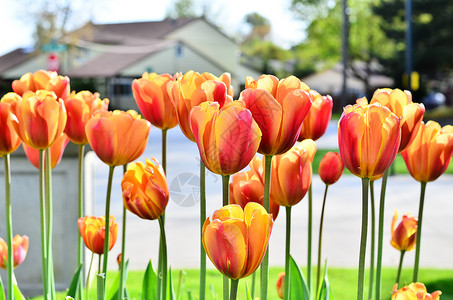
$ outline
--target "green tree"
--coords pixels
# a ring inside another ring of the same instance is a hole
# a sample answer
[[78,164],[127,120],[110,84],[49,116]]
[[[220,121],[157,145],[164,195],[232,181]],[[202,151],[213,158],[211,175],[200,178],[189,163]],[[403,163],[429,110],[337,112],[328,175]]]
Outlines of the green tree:
[[184,18],[197,17],[195,6],[192,0],[176,0],[172,4],[167,11],[166,17],[169,18],[175,19],[180,18]]

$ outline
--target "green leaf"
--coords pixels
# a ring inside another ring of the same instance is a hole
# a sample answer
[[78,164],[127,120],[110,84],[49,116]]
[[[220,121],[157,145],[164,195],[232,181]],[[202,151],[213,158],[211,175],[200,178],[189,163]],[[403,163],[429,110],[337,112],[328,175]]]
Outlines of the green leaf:
[[17,300],[26,300],[26,299],[21,292],[19,288],[16,284],[13,284],[14,294],[14,299]]
[[214,286],[212,284],[210,285],[211,299],[217,300],[215,299],[217,299],[217,295],[215,291]]
[[[107,299],[114,300],[121,299],[124,297],[119,297],[119,292],[120,294],[119,288],[121,277],[121,273],[119,272],[115,278],[113,283],[109,290],[107,295],[106,298]],[[125,263],[124,268],[125,280],[126,280],[128,272],[128,265],[129,261],[128,259]]]
[[250,290],[249,292],[247,281],[245,281],[245,285],[246,289],[247,300],[253,300],[251,297]]
[[[290,257],[290,271],[289,278],[290,282],[289,298],[291,300],[310,300],[309,290],[304,277],[291,255]],[[287,273],[284,280],[288,279]]]
[[156,300],[157,296],[157,276],[154,270],[152,265],[151,260],[150,260],[146,269],[143,280],[142,287],[142,299],[147,300]]
[[168,273],[167,278],[168,276],[168,286],[167,299],[170,300],[175,300],[175,294],[173,285],[172,274],[171,268],[170,266]]
[[188,298],[186,299],[191,300],[192,300],[192,297],[191,290],[188,290],[187,293]]
[[3,284],[1,278],[0,279],[0,300],[5,300],[6,298],[5,299],[5,294]]
[[82,281],[81,271],[83,268],[83,264],[79,264],[81,265],[79,266],[74,274],[72,279],[68,290],[67,297],[70,296],[68,297],[76,298],[76,294],[79,286]]
[[324,275],[324,277],[319,290],[317,299],[320,300],[334,300],[334,296],[328,279],[327,270],[327,261],[325,264]]

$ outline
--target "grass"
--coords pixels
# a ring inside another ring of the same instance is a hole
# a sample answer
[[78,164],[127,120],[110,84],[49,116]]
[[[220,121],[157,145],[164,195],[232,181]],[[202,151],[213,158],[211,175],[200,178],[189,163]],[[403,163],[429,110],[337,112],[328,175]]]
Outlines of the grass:
[[[329,279],[336,300],[345,300],[354,299],[356,294],[357,276],[357,270],[352,268],[332,268],[328,270]],[[440,289],[442,293],[441,300],[453,300],[453,270],[431,269],[420,269],[419,278],[426,284],[429,293]],[[183,270],[185,271],[177,270],[172,271],[175,293],[178,286],[181,286],[179,300],[198,299],[198,293],[199,271],[195,269]],[[222,299],[222,275],[216,270],[208,270],[207,275],[207,300]],[[130,271],[127,281],[127,288],[130,296],[129,300],[141,300],[140,296],[142,287],[142,282],[144,271]],[[382,300],[390,300],[396,274],[396,268],[383,268],[382,287]],[[269,300],[279,299],[276,292],[275,284],[279,273],[285,268],[271,267],[269,281]],[[241,279],[239,284],[238,299],[246,299],[245,290],[246,282],[250,290],[252,275],[244,279]],[[401,282],[410,283],[412,275],[411,268],[402,271]],[[96,299],[95,290],[90,290],[89,300]],[[64,300],[64,293],[58,293],[58,299]],[[117,272],[112,272],[108,277],[113,279]],[[259,274],[257,277],[257,288],[259,291]],[[41,297],[36,297],[31,300],[39,300],[44,299]],[[257,291],[254,296],[260,296]],[[191,298],[187,295],[191,293]],[[91,284],[94,288],[95,283]],[[365,291],[365,296],[367,295],[367,291]],[[306,273],[304,269],[302,271]]]

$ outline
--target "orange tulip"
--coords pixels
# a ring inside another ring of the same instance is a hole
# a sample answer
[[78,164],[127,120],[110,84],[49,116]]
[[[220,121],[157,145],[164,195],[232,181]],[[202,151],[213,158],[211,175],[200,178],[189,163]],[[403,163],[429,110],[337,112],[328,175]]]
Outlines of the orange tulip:
[[284,294],[285,276],[285,272],[280,272],[279,275],[279,277],[276,283],[276,285],[277,293],[280,299],[284,299]]
[[391,241],[391,245],[398,250],[403,251],[409,251],[414,249],[416,243],[417,223],[417,217],[409,217],[409,214],[403,216],[402,220],[396,228],[396,222],[398,218],[397,210],[394,215],[392,220],[391,229],[391,233],[392,237]]
[[261,140],[261,131],[252,116],[249,110],[245,108],[237,101],[226,104],[221,108],[219,103],[207,101],[192,109],[189,116],[191,129],[199,150],[201,159],[209,170],[217,174],[224,175],[228,175],[233,174],[245,168],[255,155]]
[[155,126],[161,129],[169,129],[174,127],[179,123],[176,115],[175,108],[170,98],[169,92],[167,88],[169,82],[175,80],[170,74],[163,74],[159,75],[155,73],[148,74],[150,73],[145,72],[140,79],[135,79],[132,84],[132,89],[135,100],[143,116]]
[[333,101],[330,95],[324,96],[320,95],[317,91],[313,90],[309,90],[310,94],[312,97],[312,105],[308,113],[303,122],[300,134],[298,140],[301,141],[305,139],[311,139],[315,141],[321,137],[326,131],[331,118],[333,105]]
[[[243,208],[250,202],[255,202],[263,205],[264,197],[263,168],[260,167],[259,173],[253,169],[246,171],[238,172],[232,176],[232,180],[229,185],[229,204],[235,204],[239,205]],[[274,202],[271,197],[270,202],[270,212],[272,215],[274,220],[277,218],[280,206]],[[256,156],[249,165],[256,164],[262,165],[261,160]]]
[[436,291],[431,294],[428,293],[426,288],[423,283],[416,282],[402,288],[398,290],[398,284],[395,284],[393,288],[393,292],[391,300],[439,300],[442,293],[441,291]]
[[307,192],[311,183],[312,175],[312,163],[316,150],[316,144],[311,140],[304,140],[286,153],[282,155],[275,156],[272,161],[271,174],[271,198],[278,204],[282,206],[293,206],[300,202]]
[[92,93],[88,91],[82,91],[76,94],[73,92],[65,102],[65,106],[67,111],[67,123],[65,128],[65,132],[73,143],[81,145],[88,144],[85,130],[85,126],[96,110],[102,110],[106,111],[108,109],[109,99],[106,98],[101,100],[98,93]]
[[333,184],[338,181],[342,174],[344,169],[344,165],[339,154],[336,152],[332,152],[328,151],[324,156],[320,162],[318,172],[321,179],[324,183],[329,185]]
[[128,165],[127,170],[123,177],[121,184],[123,197],[123,201],[124,205],[127,209],[141,218],[151,220],[159,218],[165,211],[169,198],[169,191],[165,174],[163,168],[158,164],[156,159],[152,158],[151,160],[147,159],[146,161],[146,165],[142,162],[135,162]]
[[[50,151],[51,165],[51,169],[55,168],[60,162],[62,158],[65,149],[69,141],[69,140],[66,134],[62,133],[58,139],[55,142],[47,151]],[[36,149],[23,144],[23,147],[26,155],[30,162],[39,170],[39,150]],[[45,164],[45,157],[44,162]]]
[[[12,241],[13,251],[13,269],[20,264],[25,260],[28,251],[29,243],[29,238],[25,235],[21,236],[19,235],[14,236]],[[8,247],[5,241],[0,237],[0,268],[6,269],[7,260],[8,252]]]
[[293,76],[288,77],[280,81],[275,76],[269,75],[262,75],[255,82],[251,77],[247,77],[246,82],[246,89],[241,94],[240,99],[251,112],[262,132],[262,138],[258,152],[267,155],[275,155],[282,154],[289,150],[296,142],[301,130],[302,123],[312,104],[309,88],[297,78]]
[[371,180],[375,180],[381,177],[385,171],[393,162],[397,153],[400,144],[401,134],[399,118],[386,107],[376,103],[369,105],[363,105],[358,104],[345,107],[344,111],[339,121],[338,130],[338,137],[340,154],[343,162],[350,172],[361,178],[368,178]]
[[174,81],[169,82],[167,86],[171,100],[175,108],[178,121],[181,129],[185,136],[192,141],[196,141],[195,140],[190,127],[189,114],[192,108],[206,101],[215,101],[219,103],[221,108],[225,102],[232,101],[233,91],[230,74],[226,73],[222,74],[219,78],[209,73],[200,74],[191,70],[179,77]]
[[18,148],[21,143],[21,141],[14,128],[12,119],[11,108],[11,103],[17,101],[21,97],[14,93],[8,93],[2,97],[0,101],[0,157],[13,152]]
[[244,209],[237,205],[227,205],[213,213],[212,222],[209,218],[205,221],[202,232],[202,242],[208,256],[217,269],[224,275],[233,279],[237,279],[246,277],[253,273],[259,266],[265,254],[268,244],[273,225],[272,216],[258,203],[251,202],[246,205]]
[[150,123],[142,118],[134,110],[124,111],[117,110],[112,112],[108,111],[96,111],[91,119],[87,123],[85,128],[88,141],[92,149],[103,162],[110,166],[117,166],[126,164],[138,158],[144,152],[148,139],[150,127]]
[[[104,252],[105,228],[106,220],[104,216],[99,217],[91,216],[87,216],[78,219],[78,225],[80,233],[87,248],[89,248],[92,252],[100,255],[105,253]],[[115,221],[114,217],[110,215],[109,224],[109,233],[109,252],[113,247],[117,238],[118,229],[118,225]]]
[[13,118],[13,126],[24,144],[37,149],[45,149],[51,146],[62,133],[65,127],[67,119],[67,115],[63,101],[56,96],[55,93],[43,90],[39,90],[35,93],[31,92],[25,92],[20,100],[11,103],[11,111],[15,118]]
[[65,100],[69,97],[70,91],[70,81],[68,77],[59,75],[55,72],[51,71],[39,70],[34,73],[27,73],[22,76],[19,80],[14,80],[12,84],[13,91],[22,96],[28,91],[36,92],[39,90],[43,90],[52,91],[56,94],[58,98]]
[[422,122],[419,126],[419,128],[415,138],[411,144],[401,153],[408,169],[412,177],[419,182],[428,182],[436,180],[441,175],[445,172],[451,159],[453,151],[453,130],[451,125],[444,126],[443,128],[436,122],[432,121],[428,121],[426,125]]
[[374,93],[370,103],[375,103],[377,102],[389,108],[396,116],[400,118],[401,134],[401,141],[398,152],[403,151],[414,139],[419,125],[422,120],[425,109],[423,104],[413,103],[410,91],[405,90],[404,92],[398,89],[377,89]]

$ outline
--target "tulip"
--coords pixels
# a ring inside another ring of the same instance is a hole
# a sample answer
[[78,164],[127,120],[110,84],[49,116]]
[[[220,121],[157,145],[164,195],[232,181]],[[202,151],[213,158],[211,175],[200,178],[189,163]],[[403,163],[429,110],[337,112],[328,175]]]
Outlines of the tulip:
[[13,125],[16,131],[23,143],[33,148],[42,150],[51,146],[62,133],[66,125],[67,117],[65,107],[62,100],[57,97],[54,92],[39,90],[35,93],[31,92],[25,92],[21,98],[11,104],[11,111],[14,116],[13,121]]
[[148,74],[150,73],[145,72],[140,79],[135,79],[132,84],[132,89],[135,100],[143,116],[155,126],[163,130],[173,128],[179,123],[176,115],[175,108],[170,98],[169,92],[167,88],[169,82],[175,80],[170,74],[163,74],[159,75],[155,73]]
[[146,159],[146,165],[142,162],[136,162],[129,164],[126,172],[123,177],[121,184],[122,189],[124,206],[130,211],[143,219],[154,220],[160,217],[165,211],[169,198],[169,191],[165,174],[162,168],[158,163],[156,159]]
[[205,222],[203,227],[202,242],[208,256],[217,269],[224,275],[233,279],[237,279],[246,277],[253,273],[259,266],[265,254],[268,244],[273,225],[272,217],[260,204],[251,202],[246,205],[244,210],[238,205],[227,205],[214,212],[212,217],[212,221],[208,218]]
[[14,128],[12,119],[11,108],[11,103],[17,101],[21,97],[14,93],[8,93],[0,99],[0,156],[4,156],[13,152],[18,148],[21,143],[21,141]]
[[144,151],[147,144],[150,127],[150,123],[142,118],[133,110],[123,111],[117,110],[113,112],[107,111],[96,111],[93,116],[87,123],[85,128],[88,141],[92,149],[103,162],[110,166],[117,166],[126,164],[138,158]]
[[404,92],[398,89],[377,89],[374,93],[370,103],[379,103],[390,109],[396,116],[400,118],[401,134],[401,140],[398,152],[402,152],[414,139],[420,123],[422,121],[425,108],[423,104],[413,103],[410,91],[405,90]]
[[[12,241],[13,251],[13,267],[15,268],[25,260],[27,253],[29,245],[29,238],[25,235],[21,236],[19,235],[15,235]],[[4,240],[0,237],[0,268],[6,269],[7,260],[8,252],[8,247]]]
[[379,104],[374,104],[363,106],[356,104],[357,105],[345,107],[344,111],[339,121],[338,130],[338,138],[340,155],[344,164],[349,171],[360,178],[368,178],[371,180],[375,180],[381,177],[386,169],[393,163],[399,147],[401,138],[400,123],[399,118],[387,108]]
[[426,300],[439,300],[442,293],[441,291],[436,291],[430,294],[428,293],[426,288],[424,284],[419,282],[414,282],[398,290],[398,283],[393,286],[393,292],[391,300],[417,300],[421,299]]
[[279,275],[279,277],[276,283],[277,295],[278,293],[279,298],[282,299],[284,298],[284,294],[285,276],[285,272],[280,272]]
[[338,181],[342,174],[344,169],[344,165],[339,154],[337,152],[333,152],[329,151],[324,156],[320,162],[318,172],[321,179],[326,185],[331,185]]
[[267,155],[275,155],[282,154],[289,150],[296,142],[301,130],[302,123],[312,104],[309,88],[297,78],[293,76],[288,77],[280,81],[275,76],[267,75],[262,75],[255,81],[249,77],[246,80],[246,89],[241,94],[240,99],[251,112],[262,132],[262,138],[258,152]]
[[81,145],[88,144],[88,140],[86,135],[85,128],[87,122],[97,110],[102,110],[107,111],[109,102],[107,98],[101,100],[98,93],[92,93],[88,91],[81,91],[76,94],[73,92],[65,102],[65,106],[67,111],[67,123],[65,128],[65,132],[71,141],[76,144]]
[[55,72],[51,71],[39,70],[34,73],[27,73],[22,76],[19,80],[14,80],[12,84],[13,91],[22,96],[28,91],[37,92],[35,91],[42,90],[53,91],[57,96],[59,98],[65,100],[69,97],[70,93],[70,81],[68,77],[59,75]]
[[217,174],[226,175],[230,175],[239,171],[246,167],[255,155],[260,143],[261,137],[261,132],[250,111],[237,102],[233,102],[226,104],[221,108],[219,103],[207,101],[192,109],[189,116],[191,129],[199,150],[201,159],[208,169]]
[[305,139],[311,139],[315,141],[321,137],[326,132],[332,113],[333,101],[330,95],[323,96],[314,90],[310,90],[309,92],[312,97],[312,105],[309,111],[303,122],[300,134],[298,140],[301,141]]
[[408,214],[403,216],[402,220],[396,228],[396,223],[398,215],[396,210],[393,218],[391,226],[391,236],[392,234],[391,245],[396,249],[402,251],[409,251],[414,249],[416,243],[417,221],[417,217],[410,217]]
[[[87,248],[91,250],[92,252],[100,255],[104,254],[104,250],[105,228],[106,220],[104,216],[99,217],[91,216],[87,216],[78,219],[78,226],[84,242]],[[117,238],[118,226],[113,216],[110,216],[109,223],[109,250],[113,248]]]
[[[62,158],[65,149],[69,141],[69,140],[66,134],[62,133],[58,139],[55,142],[48,150],[50,150],[51,165],[51,169],[55,168],[60,162]],[[30,162],[39,170],[39,150],[36,149],[23,144],[23,147],[26,155]],[[46,159],[44,158],[44,164]]]
[[232,101],[233,91],[231,84],[231,76],[227,73],[222,74],[219,78],[209,73],[200,74],[191,70],[181,76],[175,81],[169,82],[167,86],[168,93],[174,106],[180,127],[185,136],[192,141],[196,141],[195,140],[190,127],[189,114],[192,108],[206,101],[215,101],[219,103],[221,108],[226,102]]

